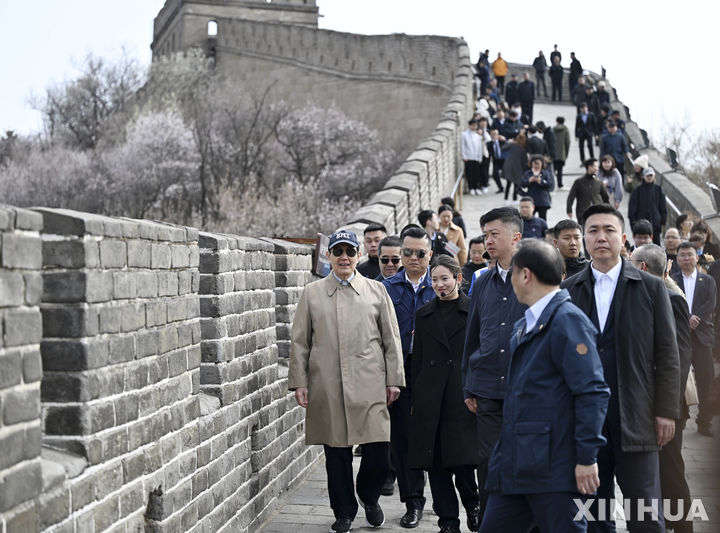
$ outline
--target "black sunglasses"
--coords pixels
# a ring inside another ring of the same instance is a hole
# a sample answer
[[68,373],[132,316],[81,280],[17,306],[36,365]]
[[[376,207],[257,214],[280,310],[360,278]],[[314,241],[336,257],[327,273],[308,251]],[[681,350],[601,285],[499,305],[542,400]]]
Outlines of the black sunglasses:
[[410,257],[414,254],[416,255],[418,259],[421,259],[425,257],[425,256],[428,252],[425,250],[415,250],[407,248],[402,248],[402,252],[405,257]]
[[339,247],[337,246],[332,248],[331,253],[336,257],[341,257],[345,252],[348,257],[353,257],[357,254],[357,250],[353,247]]
[[391,262],[395,265],[396,265],[400,262],[400,258],[396,257],[389,258],[387,257],[383,257],[379,259],[382,264],[387,264]]

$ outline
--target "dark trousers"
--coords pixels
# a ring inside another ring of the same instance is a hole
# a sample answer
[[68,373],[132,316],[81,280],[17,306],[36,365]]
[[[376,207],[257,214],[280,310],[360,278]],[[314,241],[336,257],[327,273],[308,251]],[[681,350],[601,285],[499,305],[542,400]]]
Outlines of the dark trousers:
[[484,157],[480,165],[481,166],[480,179],[480,186],[483,188],[487,188],[489,183],[489,175],[490,157]]
[[544,96],[548,97],[544,71],[536,71],[536,95],[540,97],[540,86],[542,85]]
[[[680,517],[680,506],[682,506],[683,517],[687,515],[691,505],[690,493],[685,474],[685,466],[681,451],[682,447],[682,433],[680,420],[676,425],[676,430],[674,438],[660,450],[659,455],[661,491],[664,500],[670,500],[669,512],[673,518]],[[670,519],[667,515],[665,519],[668,527],[673,529],[675,533],[692,533],[693,529],[692,521]]]
[[523,123],[528,124],[533,124],[533,110],[534,102],[521,102],[521,109],[523,117],[522,116]]
[[481,175],[482,170],[480,161],[474,160],[468,160],[464,162],[465,173],[465,177],[467,181],[469,189],[480,189]]
[[577,493],[560,492],[525,495],[506,495],[499,493],[492,493],[489,498],[486,512],[478,532],[485,533],[507,532],[512,533],[527,533],[534,524],[534,530],[543,533],[573,533],[586,531],[587,522],[584,518],[574,520],[578,513],[578,507],[573,500],[582,497]]
[[714,370],[712,352],[712,346],[703,345],[697,338],[693,332],[691,339],[692,343],[692,365],[694,370],[697,387],[699,406],[698,404],[699,412],[696,420],[699,425],[711,423],[712,418],[708,403],[708,396],[711,384],[714,378]]
[[[620,428],[604,428],[603,433],[609,442],[599,449],[598,461],[600,484],[596,498],[590,510],[593,517],[598,518],[600,500],[605,507],[605,516],[609,519],[588,522],[588,531],[595,533],[616,532],[615,525],[612,520],[613,512],[610,503],[614,498],[614,486],[613,475],[616,477],[624,498],[631,500],[630,515],[626,516],[629,532],[666,532],[662,513],[662,501],[660,483],[658,452],[625,452],[620,449]],[[647,511],[643,517],[638,516],[638,503],[641,499],[647,508],[654,501],[659,514],[655,520]]]
[[381,487],[385,481],[388,470],[388,452],[389,442],[375,442],[362,444],[362,457],[355,486],[353,482],[352,448],[324,446],[330,503],[336,519],[344,517],[354,519],[358,510],[358,503],[355,497],[355,489],[362,503],[372,506],[378,502]]
[[475,466],[464,465],[450,468],[435,467],[429,471],[429,479],[433,502],[433,509],[438,517],[438,526],[451,525],[460,526],[459,507],[455,488],[459,492],[463,507],[468,510],[474,509],[478,504],[478,492],[475,477]]
[[493,171],[492,173],[493,179],[498,188],[498,191],[503,191],[503,187],[500,176],[500,172],[502,168],[504,161],[503,159],[499,159],[493,158]]
[[496,76],[495,78],[497,81],[497,87],[500,94],[504,93],[504,84],[505,76]]
[[565,164],[565,161],[555,160],[554,162],[557,185],[558,187],[562,187],[563,185],[563,180],[562,182],[563,174],[563,168]]
[[506,201],[509,197],[509,195],[511,186],[512,186],[513,192],[513,196],[512,200],[514,201],[517,200],[518,196],[518,189],[517,185],[510,181],[511,180],[506,179],[505,194],[504,196]]
[[407,465],[407,460],[409,445],[409,433],[411,398],[411,392],[407,389],[402,389],[399,398],[389,406],[391,422],[391,454],[392,462],[396,472],[401,502],[405,503],[408,509],[424,509],[425,502],[424,491],[425,479],[423,470],[409,469]]
[[543,219],[543,220],[547,221],[547,212],[549,208],[550,207],[540,207],[536,206],[535,209],[534,214],[537,214],[539,218]]
[[481,520],[487,506],[489,493],[485,489],[488,473],[488,461],[502,429],[503,409],[503,400],[480,398],[476,398],[477,406],[476,415],[478,434],[478,468],[477,472],[479,493],[480,516]]
[[589,154],[589,158],[594,158],[594,150],[592,136],[582,136],[578,139],[578,143],[579,149],[581,162],[584,162],[586,160],[585,155],[585,144],[587,143]]
[[660,226],[654,226],[653,229],[653,243],[659,246],[660,246],[660,242],[662,234],[662,227]]
[[551,84],[552,86],[552,101],[562,101],[562,82],[558,83],[554,82],[553,80]]

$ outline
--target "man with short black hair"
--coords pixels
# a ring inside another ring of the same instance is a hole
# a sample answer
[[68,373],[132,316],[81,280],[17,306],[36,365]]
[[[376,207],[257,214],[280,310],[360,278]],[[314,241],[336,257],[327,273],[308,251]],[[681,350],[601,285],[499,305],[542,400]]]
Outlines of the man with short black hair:
[[587,103],[584,103],[579,106],[579,111],[576,118],[575,131],[575,137],[578,142],[580,157],[581,161],[585,162],[585,146],[587,143],[590,158],[594,158],[593,140],[596,128],[596,118],[594,114],[590,112]]
[[[610,391],[603,377],[602,365],[595,344],[596,331],[591,321],[571,301],[568,292],[559,288],[562,279],[563,261],[557,250],[544,241],[533,239],[519,242],[512,260],[512,286],[519,302],[528,306],[523,318],[515,324],[510,346],[512,362],[507,375],[507,395],[504,403],[502,433],[490,459],[487,486],[491,492],[480,533],[491,533],[502,531],[525,532],[534,524],[541,531],[554,532],[585,531],[586,519],[577,520],[578,506],[575,502],[582,495],[591,496],[600,484],[597,461],[598,450],[605,442],[602,431]],[[552,409],[544,409],[541,405],[551,405]]]
[[716,308],[717,288],[714,278],[697,270],[698,255],[692,244],[686,241],[678,245],[677,260],[681,271],[671,276],[685,294],[690,312],[689,324],[691,329],[692,359],[697,385],[699,405],[696,421],[698,434],[709,436],[713,436],[712,427],[712,415],[708,406],[708,395],[714,376],[714,368],[712,354],[714,343],[714,331],[713,314]]
[[461,157],[464,163],[465,178],[468,184],[470,194],[474,195],[478,194],[480,190],[481,174],[481,165],[483,157],[483,140],[477,133],[478,125],[477,120],[473,119],[468,122],[468,129],[462,133],[461,140]]
[[555,237],[553,243],[560,252],[564,259],[566,277],[571,277],[584,269],[588,262],[584,256],[582,250],[582,228],[578,223],[570,219],[566,219],[559,222],[554,228]]
[[400,238],[396,236],[388,236],[383,239],[378,246],[378,252],[380,267],[380,275],[374,279],[378,281],[389,278],[396,274],[401,269],[401,250],[402,242]]
[[496,266],[477,278],[473,285],[467,325],[465,348],[462,362],[465,402],[470,410],[476,414],[478,429],[479,458],[478,477],[480,496],[480,519],[485,510],[488,493],[485,489],[488,461],[501,430],[503,406],[506,390],[506,376],[509,363],[509,345],[513,325],[524,313],[526,306],[519,303],[512,289],[510,266],[515,247],[522,237],[523,221],[518,211],[510,206],[494,209],[484,214],[480,221],[485,238],[486,249],[490,257],[496,261]]
[[410,227],[402,232],[401,260],[404,268],[392,277],[382,281],[393,303],[400,331],[407,386],[402,390],[398,399],[390,408],[391,428],[391,459],[396,472],[401,502],[406,504],[406,512],[400,522],[401,527],[416,528],[422,517],[425,502],[424,491],[425,484],[423,471],[408,469],[407,462],[411,399],[410,383],[411,371],[409,363],[413,345],[413,334],[415,327],[415,312],[434,297],[429,270],[430,260],[433,254],[428,234],[420,228]]
[[632,229],[634,245],[635,248],[647,244],[653,243],[653,228],[649,221],[641,219],[632,224]]
[[[565,280],[562,285],[570,294],[574,303],[592,320],[598,331],[596,342],[611,395],[603,435],[608,441],[598,454],[600,484],[596,499],[590,508],[593,516],[613,517],[610,505],[614,498],[614,475],[625,497],[634,503],[627,518],[629,531],[665,531],[662,513],[639,513],[640,503],[647,509],[661,501],[661,494],[657,451],[674,437],[675,421],[679,416],[680,369],[675,326],[669,297],[662,281],[635,268],[620,256],[626,239],[623,215],[609,204],[595,204],[584,212],[585,246],[593,261],[582,272]],[[592,523],[594,531],[613,531],[613,526],[609,520]]]
[[479,236],[469,240],[469,260],[462,268],[462,277],[461,290],[466,294],[468,294],[473,278],[473,274],[478,270],[487,267],[488,263],[485,257],[486,254],[485,241],[483,236]]
[[535,204],[533,198],[529,196],[523,196],[519,202],[519,211],[523,219],[523,239],[528,238],[536,238],[543,239],[548,227],[547,222],[541,218],[534,216]]
[[548,65],[545,57],[542,51],[539,51],[539,55],[534,59],[533,64],[536,73],[536,77],[537,97],[541,96],[540,95],[540,87],[542,86],[544,94],[546,98],[548,97],[546,84],[545,79],[545,73],[547,69]]
[[575,180],[569,192],[566,204],[566,208],[567,218],[572,218],[572,209],[573,203],[577,200],[575,213],[578,222],[581,226],[584,223],[582,217],[585,210],[590,206],[602,203],[609,204],[609,195],[605,186],[597,177],[598,167],[597,159],[591,158],[583,162],[586,172],[584,176]]
[[519,84],[517,78],[517,74],[513,73],[511,75],[511,81],[506,84],[505,89],[505,99],[509,107],[513,106],[519,102]]
[[533,109],[535,97],[535,85],[530,79],[529,75],[526,71],[523,75],[523,81],[518,86],[518,100],[521,106],[523,115],[520,120],[525,124],[533,124]]
[[420,225],[425,231],[430,239],[433,253],[438,254],[453,255],[446,249],[447,237],[440,231],[440,222],[437,213],[431,210],[423,210],[418,215],[418,220]]
[[569,76],[569,88],[572,96],[573,90],[577,84],[580,77],[581,77],[583,70],[582,66],[580,62],[576,57],[574,52],[570,53],[571,60]]
[[652,244],[653,239],[652,230],[652,224],[643,218],[642,218],[633,224],[633,240],[636,248],[645,244]]
[[[602,135],[600,143],[600,156],[610,155],[614,158],[617,168],[624,180],[625,172],[624,158],[626,157],[632,160],[632,154],[629,150],[627,142],[623,133],[618,131],[618,124],[612,120],[608,122],[608,133]],[[659,244],[659,239],[656,243]]]
[[364,230],[364,240],[363,242],[368,259],[365,263],[360,263],[357,267],[358,272],[368,279],[375,279],[380,273],[380,269],[378,261],[378,246],[381,240],[387,236],[387,231],[384,225],[376,223],[369,223]]
[[678,228],[671,227],[666,230],[663,243],[665,250],[667,260],[672,262],[670,273],[673,274],[680,271],[680,269],[677,263],[676,257],[679,244],[682,242]]

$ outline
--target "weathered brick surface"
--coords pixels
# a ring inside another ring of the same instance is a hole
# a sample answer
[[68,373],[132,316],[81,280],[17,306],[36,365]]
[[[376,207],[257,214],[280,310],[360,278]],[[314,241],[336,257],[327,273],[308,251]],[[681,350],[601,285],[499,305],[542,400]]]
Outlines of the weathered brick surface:
[[30,211],[0,205],[0,529],[11,526],[16,532],[26,527],[38,527],[38,514],[32,509],[23,508],[4,519],[6,512],[36,498],[40,493],[42,486],[40,475],[40,381],[42,374],[40,367],[39,346],[42,336],[41,317],[39,307],[37,282],[42,265],[42,246],[39,230],[42,225],[41,217]]

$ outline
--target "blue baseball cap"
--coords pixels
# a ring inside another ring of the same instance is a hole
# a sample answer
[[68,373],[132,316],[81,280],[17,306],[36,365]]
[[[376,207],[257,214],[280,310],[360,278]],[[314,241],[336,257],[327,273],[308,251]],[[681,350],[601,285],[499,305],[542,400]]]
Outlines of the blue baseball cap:
[[355,233],[345,230],[340,230],[335,233],[331,235],[329,241],[328,250],[332,249],[336,245],[340,243],[346,243],[351,245],[356,248],[359,248],[359,242],[357,237]]

